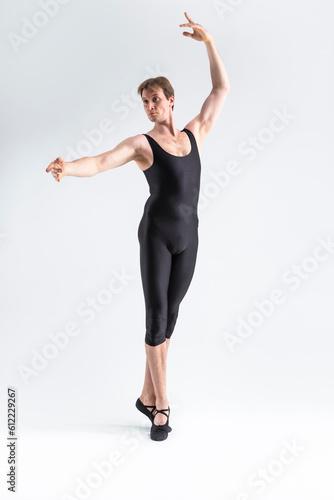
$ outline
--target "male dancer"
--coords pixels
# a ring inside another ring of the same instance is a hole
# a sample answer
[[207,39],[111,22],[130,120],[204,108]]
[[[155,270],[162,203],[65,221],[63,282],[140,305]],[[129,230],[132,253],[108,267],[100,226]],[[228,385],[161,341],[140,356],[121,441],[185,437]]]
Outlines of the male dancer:
[[146,362],[145,379],[141,395],[136,402],[136,407],[151,419],[151,439],[160,441],[167,438],[170,431],[169,420],[170,409],[166,391],[166,360],[171,335],[174,329],[180,304],[190,284],[195,266],[198,244],[198,224],[197,207],[200,182],[200,152],[203,141],[215,123],[221,111],[230,87],[225,68],[215,46],[213,36],[186,14],[188,22],[179,26],[193,29],[193,33],[183,31],[183,35],[205,43],[209,59],[212,84],[212,90],[204,102],[199,113],[181,131],[175,126],[173,112],[175,97],[173,87],[165,77],[149,78],[138,87],[147,116],[154,126],[148,134],[139,134],[123,140],[112,150],[93,157],[86,157],[70,162],[58,158],[47,167],[46,171],[51,173],[58,182],[66,175],[81,177],[91,176],[122,165],[134,160],[145,175],[150,187],[150,192],[138,230],[141,273],[146,309],[146,333],[145,340]]

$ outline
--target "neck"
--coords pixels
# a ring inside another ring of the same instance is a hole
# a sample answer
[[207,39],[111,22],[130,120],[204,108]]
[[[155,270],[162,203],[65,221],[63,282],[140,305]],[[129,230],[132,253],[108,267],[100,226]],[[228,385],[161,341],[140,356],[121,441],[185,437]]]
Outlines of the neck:
[[169,117],[165,120],[157,122],[155,122],[154,127],[152,130],[156,135],[163,136],[172,136],[176,138],[179,134],[180,132],[176,126],[174,120],[173,114],[171,110]]

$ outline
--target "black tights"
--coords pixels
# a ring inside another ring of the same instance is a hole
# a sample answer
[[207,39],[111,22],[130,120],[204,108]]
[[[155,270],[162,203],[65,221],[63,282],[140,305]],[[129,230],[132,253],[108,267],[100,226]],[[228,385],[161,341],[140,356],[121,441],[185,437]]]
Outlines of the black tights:
[[166,338],[170,338],[173,332],[179,312],[179,306],[187,291],[193,277],[198,247],[198,237],[197,226],[191,233],[191,237],[187,237],[186,246],[178,253],[172,253],[167,241],[157,230],[144,231],[142,226],[139,231],[140,239],[140,259],[141,273],[146,309],[146,331],[145,342],[151,346],[156,346],[164,342]]

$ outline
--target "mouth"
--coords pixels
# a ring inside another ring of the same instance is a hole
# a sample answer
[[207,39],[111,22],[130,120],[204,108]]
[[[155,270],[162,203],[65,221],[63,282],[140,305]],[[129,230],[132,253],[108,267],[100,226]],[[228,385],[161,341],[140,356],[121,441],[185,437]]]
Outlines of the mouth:
[[157,114],[154,112],[150,113],[148,114],[150,115]]

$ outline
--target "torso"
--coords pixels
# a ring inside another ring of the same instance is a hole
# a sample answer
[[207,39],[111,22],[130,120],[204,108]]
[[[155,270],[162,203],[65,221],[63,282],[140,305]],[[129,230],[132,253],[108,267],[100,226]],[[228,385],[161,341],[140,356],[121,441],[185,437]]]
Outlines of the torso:
[[[151,137],[169,154],[182,157],[188,155],[192,149],[188,135],[184,132],[179,131],[178,141],[162,136],[158,136],[151,133],[147,134]],[[134,160],[142,171],[150,168],[153,163],[153,153],[149,143],[144,135],[139,135],[138,140],[140,141],[141,155]],[[200,137],[197,130],[192,127],[184,126],[192,132],[195,138],[199,152],[201,152],[201,144]]]
[[[138,235],[140,243],[150,245],[163,243],[171,253],[182,253],[187,247],[191,251],[197,248],[198,227],[199,221],[197,208],[199,199],[201,168],[201,160],[195,136],[190,130],[185,127],[178,135],[179,142],[171,150],[171,143],[164,142],[164,146],[149,134],[142,134],[143,138],[151,149],[151,157],[147,161],[147,168],[142,170],[149,185],[150,195],[146,201],[141,221],[138,228]],[[187,136],[188,144],[185,146],[183,136],[181,141],[182,135]],[[166,151],[169,145],[171,151]]]

